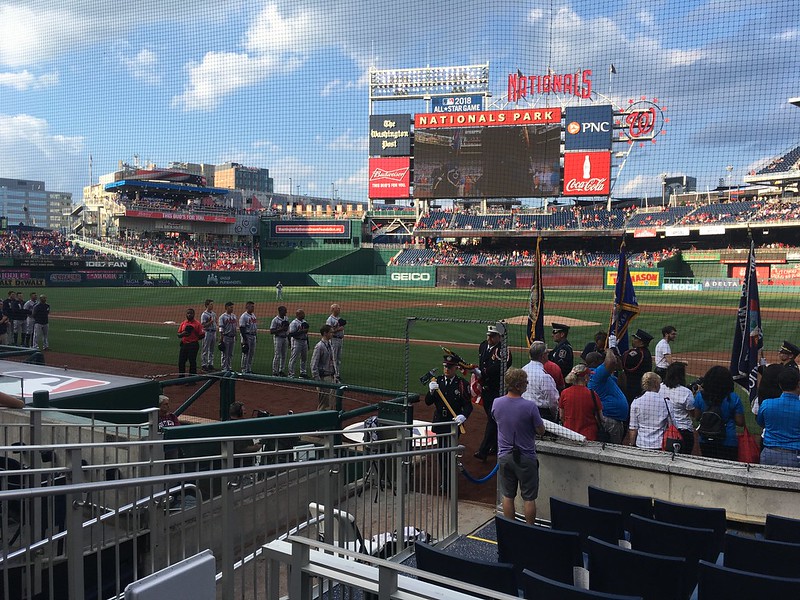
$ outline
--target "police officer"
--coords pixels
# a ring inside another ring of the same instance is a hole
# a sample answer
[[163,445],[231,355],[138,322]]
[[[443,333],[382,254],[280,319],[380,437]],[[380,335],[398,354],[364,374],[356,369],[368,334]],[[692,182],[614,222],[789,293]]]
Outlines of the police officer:
[[564,324],[554,322],[552,325],[552,334],[555,345],[548,355],[549,360],[557,364],[561,370],[564,377],[571,371],[574,363],[574,356],[573,349],[567,338],[570,327]]
[[287,308],[284,306],[278,306],[278,313],[271,322],[270,327],[270,333],[273,337],[274,343],[274,357],[272,365],[272,372],[273,376],[286,377],[286,365],[288,353],[289,341],[288,334],[290,323],[287,317]]
[[[443,369],[444,373],[429,382],[429,391],[425,398],[426,406],[434,405],[435,409],[432,421],[436,423],[448,423],[455,421],[458,426],[463,425],[472,411],[471,395],[467,381],[458,375],[456,369],[458,365],[457,360],[452,356],[443,356]],[[451,447],[458,442],[449,434],[451,430],[450,425],[434,425],[432,429],[437,435],[437,443],[439,447]],[[443,490],[449,488],[450,474],[448,467],[450,463],[450,456],[445,453],[440,455],[440,466]],[[443,395],[450,407],[449,409],[443,400],[441,400]]]
[[221,367],[223,371],[230,372],[232,367],[232,360],[235,338],[238,327],[238,319],[234,313],[234,303],[229,301],[224,304],[225,311],[219,318],[218,324],[220,336],[219,348],[221,353]]
[[796,345],[785,340],[778,351],[778,356],[780,364],[798,370],[798,365],[796,361],[797,358],[800,353],[800,348]]
[[308,347],[308,336],[309,324],[305,320],[305,311],[299,308],[295,313],[296,317],[290,324],[288,332],[288,336],[291,341],[291,354],[288,369],[288,377],[295,377],[295,369],[299,359],[300,364],[300,378],[308,378],[307,369]]
[[648,346],[653,338],[650,334],[640,328],[632,336],[631,347],[622,355],[622,364],[625,375],[625,385],[623,390],[630,406],[634,399],[642,394],[641,382],[644,374],[652,370],[653,364],[652,356]]
[[[479,377],[482,388],[482,405],[487,416],[487,422],[480,448],[472,455],[479,460],[485,461],[488,455],[497,452],[497,425],[491,415],[493,400],[501,395],[502,381],[505,371],[512,363],[512,356],[503,342],[503,336],[506,327],[501,323],[496,324],[488,326],[487,339],[479,345],[479,368],[475,370],[475,374]],[[507,360],[503,362],[503,353],[507,354]]]
[[244,373],[252,373],[252,366],[256,349],[257,331],[257,318],[254,313],[254,302],[248,301],[245,306],[245,312],[240,316],[239,323],[239,328],[241,336],[242,349],[241,370]]

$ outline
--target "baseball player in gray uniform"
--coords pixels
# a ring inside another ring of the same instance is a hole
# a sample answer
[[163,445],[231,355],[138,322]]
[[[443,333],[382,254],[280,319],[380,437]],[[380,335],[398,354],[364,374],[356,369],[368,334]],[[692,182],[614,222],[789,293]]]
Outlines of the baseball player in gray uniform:
[[335,371],[335,379],[337,382],[341,381],[341,359],[344,333],[344,329],[347,323],[344,319],[340,318],[341,309],[339,304],[332,304],[330,308],[331,313],[325,323],[332,328],[332,333],[331,346],[333,351]]
[[241,369],[242,373],[252,373],[252,365],[255,353],[256,346],[257,326],[257,318],[254,313],[254,302],[248,301],[245,306],[245,311],[241,316],[239,320],[239,328],[241,335],[242,350]]
[[287,317],[287,308],[284,306],[278,306],[278,313],[271,322],[270,327],[270,333],[273,337],[274,341],[274,357],[272,367],[272,372],[273,376],[285,377],[289,343],[288,332],[290,323]]
[[232,360],[234,344],[238,327],[238,318],[233,313],[234,307],[234,303],[229,301],[225,303],[225,312],[220,316],[218,321],[220,337],[219,348],[221,352],[222,370],[226,372],[230,372],[232,367]]
[[305,320],[305,311],[299,308],[296,312],[296,318],[290,323],[288,335],[291,341],[291,355],[288,368],[288,377],[295,377],[295,368],[299,358],[300,364],[300,377],[307,378],[308,336],[309,325]]
[[[311,362],[311,369],[312,375],[315,380],[329,383],[334,381],[334,364],[333,351],[331,342],[332,336],[332,329],[330,325],[324,324],[320,330],[321,339],[316,345],[313,351]],[[320,387],[318,390],[318,405],[317,410],[321,411],[326,410],[336,410],[334,389]]]
[[214,371],[214,356],[216,344],[217,320],[217,316],[213,309],[215,302],[211,299],[206,299],[204,303],[205,309],[201,315],[200,321],[205,333],[202,343],[201,360],[202,370],[207,371]]
[[26,320],[25,341],[23,345],[32,347],[34,329],[35,321],[32,315],[34,306],[38,303],[37,292],[32,292],[28,301],[23,305],[23,309],[27,316]]

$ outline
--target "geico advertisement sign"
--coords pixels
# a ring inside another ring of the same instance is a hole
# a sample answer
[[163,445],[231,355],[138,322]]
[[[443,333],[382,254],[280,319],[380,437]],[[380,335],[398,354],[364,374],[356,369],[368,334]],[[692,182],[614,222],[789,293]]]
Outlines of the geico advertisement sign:
[[404,273],[394,272],[396,273],[391,273],[390,277],[391,281],[401,281],[405,282],[412,281],[431,281],[431,273]]
[[[631,270],[630,273],[632,282],[634,287],[653,287],[657,288],[661,286],[661,275],[659,271],[639,271]],[[617,270],[611,270],[606,272],[606,284],[608,287],[612,287],[616,285],[617,275]]]

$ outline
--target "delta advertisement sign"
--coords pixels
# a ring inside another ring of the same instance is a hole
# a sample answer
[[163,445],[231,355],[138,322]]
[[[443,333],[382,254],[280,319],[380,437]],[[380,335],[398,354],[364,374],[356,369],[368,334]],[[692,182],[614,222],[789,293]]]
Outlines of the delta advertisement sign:
[[393,158],[369,158],[369,197],[374,199],[378,198],[383,199],[406,198],[410,197],[410,156]]
[[608,196],[610,192],[611,152],[602,152],[590,151],[588,152],[572,152],[564,154],[564,181],[563,196]]
[[[663,269],[631,269],[630,273],[634,288],[662,289],[663,283]],[[604,289],[612,289],[616,287],[617,273],[617,268],[606,267],[604,275]]]

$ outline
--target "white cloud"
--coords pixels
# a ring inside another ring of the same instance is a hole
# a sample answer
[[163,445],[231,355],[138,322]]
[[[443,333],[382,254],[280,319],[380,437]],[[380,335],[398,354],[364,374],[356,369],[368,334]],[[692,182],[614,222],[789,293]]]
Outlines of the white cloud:
[[667,51],[667,58],[671,66],[690,66],[704,59],[706,54],[701,50],[695,49],[687,50],[674,49]]
[[46,120],[25,114],[11,115],[0,114],[0,171],[4,176],[40,180],[44,178],[48,189],[58,191],[69,191],[80,188],[85,182],[84,163],[78,159],[84,151],[84,139],[79,136],[68,136],[52,133]]
[[62,46],[74,44],[87,34],[86,30],[92,24],[84,24],[68,10],[57,8],[38,8],[8,4],[0,5],[0,63],[13,67],[25,66],[48,60],[57,54]]
[[366,135],[360,136],[354,136],[351,130],[348,129],[329,143],[328,150],[341,151],[369,152],[369,140]]
[[0,73],[0,86],[5,86],[19,91],[38,90],[59,84],[59,77],[57,73],[53,73],[37,76],[33,74],[26,69],[20,72],[12,72]]
[[290,72],[303,64],[306,55],[318,38],[314,23],[324,22],[311,11],[299,11],[290,16],[283,16],[275,4],[268,4],[245,34],[244,46],[247,52],[208,52],[199,63],[193,62],[188,65],[189,79],[187,87],[183,93],[173,98],[172,105],[188,111],[213,109],[224,96],[244,87],[252,85],[280,72]]
[[544,16],[544,10],[537,8],[535,9],[531,9],[528,14],[528,22],[535,22],[541,20]]
[[155,52],[148,49],[142,49],[133,57],[122,56],[120,59],[122,63],[133,77],[151,84],[159,84],[161,81],[161,76],[158,70],[159,64],[159,59]]

